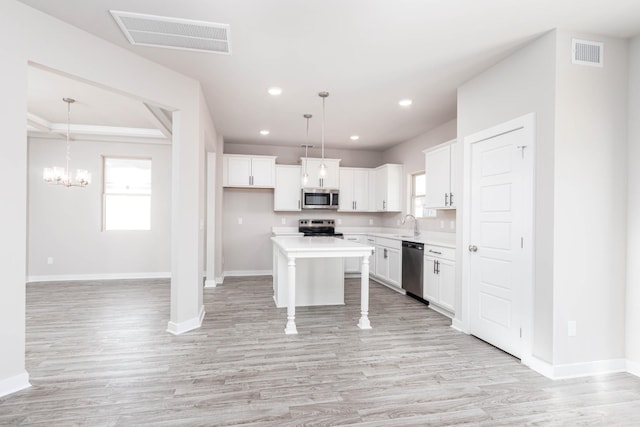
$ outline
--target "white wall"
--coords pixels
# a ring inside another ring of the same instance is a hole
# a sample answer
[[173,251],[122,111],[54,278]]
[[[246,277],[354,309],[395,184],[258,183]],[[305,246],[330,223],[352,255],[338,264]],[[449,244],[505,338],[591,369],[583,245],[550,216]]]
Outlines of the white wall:
[[640,235],[640,166],[640,120],[637,120],[640,116],[640,35],[631,41],[629,52],[629,71],[628,140],[627,164],[628,168],[627,215],[626,298],[626,357],[630,363],[630,370],[640,376]]
[[[626,40],[557,31],[556,79],[556,113],[554,207],[554,364],[558,365],[624,358],[624,314],[626,246],[627,116],[628,49]],[[571,37],[604,42],[604,68],[571,64]],[[577,335],[571,338],[567,333],[567,323],[570,319],[577,322]]]
[[[29,204],[28,275],[29,281],[48,280],[81,279],[91,277],[105,277],[166,276],[170,275],[171,183],[171,145],[79,141],[72,142],[72,167],[85,168],[92,171],[92,184],[85,188],[68,188],[47,184],[42,179],[42,168],[56,164],[64,164],[65,141],[61,139],[50,139],[30,138],[29,143]],[[102,156],[149,158],[152,163],[151,231],[102,231],[102,183],[103,173]],[[53,257],[53,265],[47,263],[47,257]]]
[[0,50],[3,54],[0,92],[4,95],[1,110],[4,119],[1,168],[2,177],[13,185],[3,188],[3,206],[11,206],[1,210],[0,270],[4,281],[0,289],[0,320],[3,326],[0,336],[0,395],[15,389],[16,378],[24,380],[24,330],[27,221],[26,198],[27,169],[26,142],[27,64],[31,62],[114,90],[156,104],[174,112],[174,130],[172,148],[171,271],[172,275],[171,290],[170,324],[181,330],[196,327],[202,305],[198,293],[202,292],[202,230],[199,225],[204,209],[204,128],[214,129],[211,118],[201,102],[201,90],[198,82],[149,61],[13,0],[5,0],[0,5],[0,15],[7,17],[0,28]]
[[[535,301],[533,349],[534,355],[547,362],[553,362],[553,281],[554,175],[556,33],[551,32],[544,35],[460,87],[458,91],[458,140],[463,141],[466,136],[532,112],[536,114],[535,211]],[[463,232],[458,214],[458,265],[462,265],[461,237]],[[456,313],[460,313],[461,291],[461,287],[457,287]],[[457,283],[461,285],[461,278],[457,277]],[[463,204],[458,210],[464,209]],[[464,202],[458,198],[458,203]],[[461,155],[460,162],[465,156]]]

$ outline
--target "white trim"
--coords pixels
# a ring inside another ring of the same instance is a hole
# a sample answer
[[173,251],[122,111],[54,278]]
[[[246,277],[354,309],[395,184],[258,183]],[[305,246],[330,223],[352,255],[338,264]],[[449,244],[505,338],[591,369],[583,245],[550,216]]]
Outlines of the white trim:
[[200,312],[198,316],[183,322],[177,323],[170,321],[168,323],[167,332],[168,332],[174,335],[179,335],[201,327],[204,317],[206,313],[204,305],[200,307]]
[[452,320],[452,325],[453,323],[453,313],[431,302],[429,302],[428,308]]
[[[525,255],[529,261],[524,276],[528,282],[524,284],[522,296],[522,314],[521,319],[522,339],[519,357],[523,360],[531,360],[533,351],[534,308],[533,303],[534,299],[535,269],[535,235],[533,231],[535,226],[534,210],[535,206],[535,147],[536,143],[535,122],[535,112],[527,114],[467,136],[463,140],[464,165],[462,182],[464,206],[471,206],[471,145],[507,133],[524,128],[528,132],[527,153],[530,159],[524,166],[524,176],[523,187],[530,191],[530,198],[524,199],[523,236],[526,242]],[[470,209],[462,209],[462,245],[459,249],[462,253],[461,318],[455,324],[465,333],[471,332],[470,317],[471,310],[470,291],[470,267],[469,254],[465,249],[470,245],[470,237],[469,233],[471,221]],[[456,319],[458,314],[456,310]]]
[[463,329],[464,325],[462,321],[454,317],[452,320],[451,328],[452,328],[460,332],[464,333],[468,335],[468,332]]
[[19,391],[27,388],[31,387],[29,380],[29,375],[26,370],[21,373],[17,375],[1,380],[0,381],[0,397],[2,397]]
[[218,287],[217,286],[217,283],[215,279],[205,279],[204,287],[205,289]]
[[63,275],[33,276],[27,276],[27,283],[46,282],[73,281],[113,280],[137,279],[171,278],[171,272],[144,272],[142,273],[115,273],[93,274]]
[[623,359],[612,359],[578,363],[553,365],[532,356],[526,360],[522,358],[522,363],[537,372],[548,378],[555,380],[567,379],[591,376],[623,372],[628,372],[635,375],[631,370],[630,361]]
[[273,274],[271,270],[235,270],[231,271],[224,271],[224,277],[236,277],[257,276],[269,276]]
[[626,362],[626,371],[631,374],[640,377],[640,363],[635,362],[627,359]]

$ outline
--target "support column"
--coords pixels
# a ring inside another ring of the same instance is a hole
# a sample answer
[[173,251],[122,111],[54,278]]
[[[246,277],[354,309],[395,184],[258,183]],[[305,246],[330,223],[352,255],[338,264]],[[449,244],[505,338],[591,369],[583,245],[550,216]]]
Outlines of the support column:
[[297,334],[297,330],[295,322],[295,312],[296,300],[295,296],[296,280],[296,262],[294,257],[288,257],[288,296],[287,317],[287,321],[285,329],[285,334]]
[[357,325],[361,329],[372,329],[370,322],[368,318],[369,304],[369,259],[370,255],[366,255],[362,257],[361,270],[361,316]]

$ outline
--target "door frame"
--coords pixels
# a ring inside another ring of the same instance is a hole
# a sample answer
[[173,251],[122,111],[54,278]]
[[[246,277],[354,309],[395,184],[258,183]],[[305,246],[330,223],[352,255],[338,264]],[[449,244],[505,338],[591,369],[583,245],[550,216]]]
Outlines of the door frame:
[[472,144],[518,130],[525,129],[527,162],[523,163],[523,189],[529,190],[523,199],[523,215],[524,259],[528,260],[525,267],[522,297],[521,317],[522,329],[521,362],[526,365],[531,365],[533,357],[534,316],[534,295],[535,271],[534,267],[535,245],[534,221],[535,197],[535,142],[536,138],[535,125],[535,113],[530,113],[508,121],[488,128],[465,137],[463,141],[464,160],[463,167],[463,201],[466,208],[462,208],[462,245],[460,249],[462,268],[462,281],[461,304],[462,317],[460,327],[466,333],[470,333],[471,328],[470,317],[470,297],[471,293],[470,272],[470,254],[467,249],[470,244],[471,207],[471,148]]

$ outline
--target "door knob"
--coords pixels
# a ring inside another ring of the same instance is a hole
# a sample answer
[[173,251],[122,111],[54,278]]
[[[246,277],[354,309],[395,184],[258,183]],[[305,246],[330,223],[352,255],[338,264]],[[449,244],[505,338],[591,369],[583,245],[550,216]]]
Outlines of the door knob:
[[471,252],[477,252],[478,249],[476,245],[469,245],[468,249],[470,253]]

